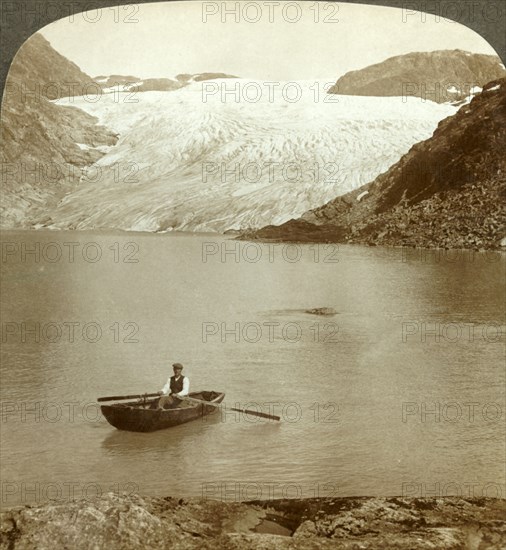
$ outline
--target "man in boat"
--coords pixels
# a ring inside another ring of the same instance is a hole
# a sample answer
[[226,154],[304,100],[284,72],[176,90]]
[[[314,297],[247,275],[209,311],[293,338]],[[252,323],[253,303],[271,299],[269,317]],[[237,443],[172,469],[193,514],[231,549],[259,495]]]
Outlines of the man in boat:
[[158,408],[160,409],[175,408],[181,401],[181,399],[189,394],[189,382],[188,378],[182,375],[183,366],[179,363],[174,363],[173,366],[174,375],[170,377],[164,387],[159,393],[162,397],[158,400]]

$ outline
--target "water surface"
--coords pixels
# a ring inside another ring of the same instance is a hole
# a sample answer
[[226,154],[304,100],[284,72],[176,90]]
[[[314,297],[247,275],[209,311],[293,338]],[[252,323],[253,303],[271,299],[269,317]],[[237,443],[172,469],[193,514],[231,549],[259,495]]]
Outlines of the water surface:
[[[423,256],[416,251],[348,246],[338,248],[249,245],[213,235],[166,235],[4,231],[2,267],[1,455],[2,507],[43,500],[48,496],[87,496],[97,492],[124,490],[154,495],[207,496],[226,499],[340,495],[458,494],[469,490],[494,496],[499,487],[504,497],[504,348],[505,259],[495,255]],[[193,390],[212,389],[226,392],[226,402],[282,415],[280,424],[228,412],[157,433],[141,434],[116,431],[97,412],[97,396],[160,390],[176,361],[183,363]],[[305,309],[328,306],[339,312],[331,318],[305,314]],[[21,253],[38,247],[41,257]],[[28,329],[39,326],[40,342]]]

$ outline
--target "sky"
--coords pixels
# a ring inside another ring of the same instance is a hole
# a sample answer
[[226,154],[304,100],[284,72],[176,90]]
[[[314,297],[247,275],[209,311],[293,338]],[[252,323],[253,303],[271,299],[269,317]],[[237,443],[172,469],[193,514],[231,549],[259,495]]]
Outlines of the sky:
[[172,77],[180,73],[222,72],[246,78],[265,80],[295,80],[336,78],[348,71],[359,69],[392,56],[415,51],[430,51],[442,49],[460,49],[477,53],[496,54],[490,45],[479,35],[461,24],[426,14],[387,7],[319,2],[261,2],[169,2],[110,7],[65,17],[45,27],[41,32],[56,50],[71,60],[92,77],[114,74],[131,75],[142,78],[157,77]]

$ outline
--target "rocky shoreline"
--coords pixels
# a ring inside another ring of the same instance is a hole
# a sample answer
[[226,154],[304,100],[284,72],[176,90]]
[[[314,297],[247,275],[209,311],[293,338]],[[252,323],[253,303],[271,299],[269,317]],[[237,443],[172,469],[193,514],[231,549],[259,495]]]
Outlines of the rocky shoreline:
[[506,178],[502,177],[467,185],[457,191],[452,190],[434,195],[430,198],[410,206],[399,206],[390,211],[371,217],[367,222],[352,227],[347,242],[368,244],[431,248],[490,250],[506,249],[506,209],[505,205],[506,191]]
[[281,226],[270,226],[254,232],[246,232],[238,238],[245,240],[250,239],[272,241],[307,242],[331,242],[377,246],[388,246],[418,248],[469,249],[479,251],[489,250],[506,251],[506,176],[498,176],[479,183],[468,184],[457,190],[451,190],[435,194],[431,197],[413,205],[401,204],[386,212],[376,214],[372,212],[368,217],[350,222],[347,226],[328,223],[318,225],[305,220],[293,220]]
[[330,242],[432,248],[488,250],[504,250],[506,246],[506,159],[504,152],[506,145],[506,78],[485,84],[482,93],[477,95],[454,115],[441,121],[432,137],[415,145],[395,164],[374,180],[313,210],[306,212],[301,218],[276,226],[271,226],[241,234],[243,239],[301,242]]
[[226,502],[198,498],[146,497],[108,493],[96,499],[66,502],[54,501],[43,505],[15,508],[1,514],[0,548],[6,550],[71,548],[76,549],[120,548],[124,550],[137,548],[210,549],[226,548],[239,550],[274,549],[409,549],[498,549],[506,547],[506,499],[449,497],[435,498],[374,497],[357,497],[294,499],[242,502]]

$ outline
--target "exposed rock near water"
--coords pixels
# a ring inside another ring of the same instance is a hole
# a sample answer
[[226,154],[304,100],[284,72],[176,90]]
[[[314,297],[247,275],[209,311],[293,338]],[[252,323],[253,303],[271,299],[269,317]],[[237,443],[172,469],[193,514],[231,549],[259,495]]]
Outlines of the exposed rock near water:
[[506,78],[486,85],[481,93],[454,115],[442,121],[431,138],[417,144],[392,167],[373,181],[316,209],[307,212],[301,218],[277,227],[269,226],[257,232],[243,235],[244,238],[299,241],[328,241],[384,245],[459,248],[499,248],[506,233]]
[[[109,493],[95,500],[87,500],[13,509],[2,514],[0,533],[0,548],[12,550],[45,549],[56,550],[61,548],[84,549],[119,548],[125,550],[142,548],[203,549],[215,550],[221,548],[241,550],[274,549],[398,549],[414,550],[421,549],[500,549],[506,546],[506,501],[502,499],[445,497],[441,498],[382,498],[372,497],[258,501],[247,503],[216,501],[212,500],[121,496]],[[260,532],[265,521],[281,525],[287,535]]]
[[311,314],[315,315],[328,316],[332,316],[337,314],[336,310],[332,308],[326,307],[322,307],[318,308],[314,308],[306,310],[305,312]]

